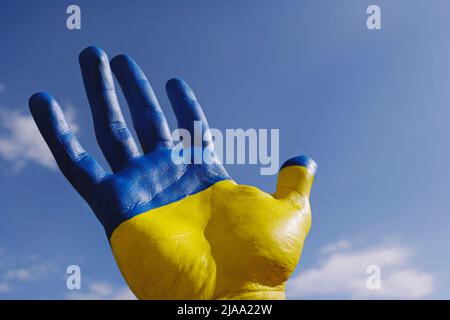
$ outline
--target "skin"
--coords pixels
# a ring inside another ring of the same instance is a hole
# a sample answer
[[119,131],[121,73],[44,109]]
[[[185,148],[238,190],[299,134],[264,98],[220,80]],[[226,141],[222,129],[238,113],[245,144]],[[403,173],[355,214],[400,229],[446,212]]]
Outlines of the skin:
[[[64,175],[90,206],[104,227],[118,265],[126,281],[138,298],[145,299],[285,299],[285,283],[295,269],[311,224],[309,197],[316,166],[313,160],[305,156],[295,157],[287,161],[280,170],[276,192],[271,194],[250,186],[240,185],[233,181],[220,163],[216,160],[211,164],[175,164],[170,156],[174,146],[168,125],[150,84],[142,71],[130,57],[121,54],[109,62],[105,52],[96,47],[88,47],[80,53],[80,64],[87,95],[92,112],[97,141],[113,172],[107,172],[82,147],[70,129],[56,100],[47,93],[36,93],[30,99],[29,106],[34,119]],[[178,79],[168,80],[166,89],[180,128],[188,130],[193,137],[193,121],[200,121],[204,130],[209,130],[206,118],[193,92],[186,83]],[[116,97],[112,72],[116,76],[128,103],[141,148],[134,140],[125,122]],[[214,155],[213,142],[207,139],[202,144],[191,149],[193,153],[207,149]]]

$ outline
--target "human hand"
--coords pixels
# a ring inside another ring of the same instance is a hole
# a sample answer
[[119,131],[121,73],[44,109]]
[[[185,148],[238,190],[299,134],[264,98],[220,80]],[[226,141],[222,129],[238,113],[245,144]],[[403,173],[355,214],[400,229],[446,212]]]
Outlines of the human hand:
[[[142,299],[284,299],[285,283],[297,265],[311,223],[309,197],[316,166],[313,160],[304,156],[289,159],[283,166],[279,174],[276,192],[272,195],[250,186],[236,184],[218,161],[211,164],[175,164],[171,157],[173,144],[168,125],[152,89],[144,74],[130,57],[119,55],[109,62],[105,53],[97,47],[87,47],[80,55],[80,63],[87,95],[92,111],[97,141],[112,170],[109,174],[83,149],[70,129],[56,100],[46,93],[37,93],[30,98],[29,106],[34,119],[62,172],[72,185],[91,207],[104,227],[120,270],[133,292]],[[203,129],[209,128],[205,116],[191,89],[182,80],[172,79],[166,85],[167,93],[178,121],[178,126],[193,132],[193,121],[201,121]],[[129,106],[134,126],[142,148],[142,153],[126,125],[116,97],[111,69],[119,82]],[[204,145],[193,148],[212,148],[212,141],[205,141]]]

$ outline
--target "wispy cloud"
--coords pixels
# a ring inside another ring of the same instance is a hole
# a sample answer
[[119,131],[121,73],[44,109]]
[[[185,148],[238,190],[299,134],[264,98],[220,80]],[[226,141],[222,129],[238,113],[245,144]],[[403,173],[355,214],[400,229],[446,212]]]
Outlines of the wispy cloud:
[[0,83],[0,92],[6,91],[5,90],[6,88],[4,84]]
[[52,264],[47,262],[36,262],[36,263],[26,266],[13,269],[6,270],[3,275],[3,280],[7,282],[12,282],[16,281],[23,282],[33,282],[41,279],[45,277],[49,274],[55,271],[56,267]]
[[29,284],[41,281],[57,273],[58,267],[56,263],[40,260],[36,255],[16,256],[12,256],[8,254],[1,248],[0,254],[0,258],[2,262],[0,265],[0,296],[14,291],[19,286],[23,284]]
[[[30,163],[34,163],[50,169],[55,169],[56,165],[50,151],[38,130],[31,115],[21,113],[17,111],[7,111],[1,108],[0,113],[0,157],[11,164],[11,168],[16,172],[20,171],[23,167]],[[66,116],[70,124],[73,131],[76,132],[78,127],[74,122],[74,114],[73,109],[66,110]]]
[[137,299],[127,286],[115,286],[107,282],[99,281],[95,281],[88,284],[87,289],[75,290],[66,296],[68,299],[81,300],[132,300]]
[[[83,276],[81,278],[81,289],[77,289],[71,290],[66,287],[66,282],[68,278],[67,267],[69,264],[66,258],[60,257],[53,259],[43,259],[39,256],[35,254],[12,254],[0,246],[0,299],[8,299],[12,298],[27,299],[38,299],[42,298],[49,299],[96,300],[125,300],[136,299],[132,292],[125,284],[115,285],[110,282],[104,281],[100,281]],[[85,258],[76,258],[70,257],[71,264],[75,263],[79,264]],[[54,287],[48,291],[47,287]]]
[[[418,269],[411,265],[411,258],[414,252],[409,248],[395,244],[391,245],[375,246],[359,249],[352,249],[350,242],[342,240],[324,247],[321,251],[321,261],[318,266],[304,271],[288,282],[287,294],[289,298],[322,297],[326,298],[379,299],[388,299],[393,298],[406,299],[423,298],[433,293],[435,280],[432,274]],[[368,278],[367,267],[373,265],[379,266],[381,271],[381,289],[369,289],[366,284]]]
[[351,248],[351,244],[349,241],[345,240],[339,240],[339,241],[332,243],[323,247],[320,251],[320,253],[325,255],[333,253],[338,251],[345,250]]

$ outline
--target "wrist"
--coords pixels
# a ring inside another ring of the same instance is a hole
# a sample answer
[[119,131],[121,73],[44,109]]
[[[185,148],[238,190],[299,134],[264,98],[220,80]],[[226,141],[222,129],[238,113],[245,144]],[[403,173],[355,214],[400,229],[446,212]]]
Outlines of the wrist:
[[216,298],[216,299],[221,300],[286,300],[285,290],[279,290],[273,289],[275,290],[267,290],[249,291],[245,291],[229,293]]

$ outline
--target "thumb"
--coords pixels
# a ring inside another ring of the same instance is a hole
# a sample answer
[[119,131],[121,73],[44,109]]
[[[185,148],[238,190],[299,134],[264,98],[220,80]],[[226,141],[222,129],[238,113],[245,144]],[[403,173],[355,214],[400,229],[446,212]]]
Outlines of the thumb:
[[317,164],[312,158],[302,155],[290,159],[284,163],[281,167],[278,178],[277,187],[274,197],[278,199],[280,198],[284,198],[293,193],[302,197],[309,197],[311,188],[314,180],[314,176],[317,169]]

